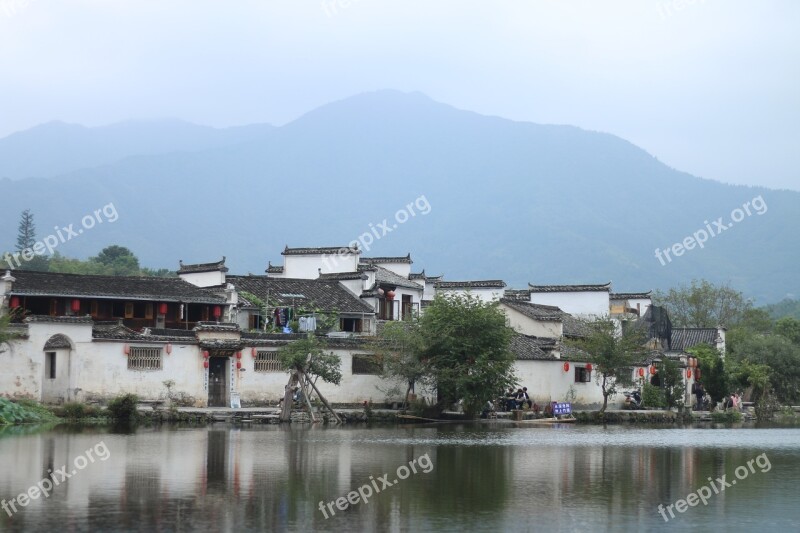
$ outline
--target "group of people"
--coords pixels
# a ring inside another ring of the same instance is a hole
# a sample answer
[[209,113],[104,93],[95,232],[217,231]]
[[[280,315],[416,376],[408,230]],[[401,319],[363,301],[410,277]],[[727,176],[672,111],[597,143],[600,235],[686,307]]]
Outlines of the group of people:
[[[692,386],[692,392],[696,397],[695,411],[704,411],[711,402],[705,390],[703,385],[700,381],[696,381]],[[737,411],[741,411],[742,399],[738,392],[734,392],[729,395],[726,395],[722,402],[722,408],[727,411],[729,409]]]
[[502,398],[502,402],[504,407],[504,410],[509,411],[517,409],[522,409],[526,403],[529,408],[533,408],[533,403],[529,396],[527,387],[520,388],[515,391],[513,387],[510,387]]
[[736,411],[741,411],[741,403],[742,401],[740,395],[736,392],[735,392],[725,397],[723,401],[723,409],[727,411],[729,409]]

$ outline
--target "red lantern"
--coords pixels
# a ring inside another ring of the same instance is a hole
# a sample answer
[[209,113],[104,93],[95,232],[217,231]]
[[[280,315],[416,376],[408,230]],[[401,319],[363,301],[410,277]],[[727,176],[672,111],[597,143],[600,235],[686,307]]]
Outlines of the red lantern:
[[687,378],[691,378],[692,376],[692,372],[691,368],[688,368],[686,374]]
[[215,306],[213,310],[213,314],[216,319],[218,319],[221,315],[221,307],[219,306]]
[[10,307],[12,308],[16,308],[20,307],[20,301],[19,297],[15,296],[13,296],[10,301]]
[[73,299],[71,303],[71,310],[76,313],[80,311],[80,300],[76,299]]
[[239,361],[237,360],[236,364],[236,368],[239,369],[241,369],[242,365],[241,361]]
[[570,368],[570,366],[569,362],[564,362],[563,366],[564,372],[568,372]]
[[253,358],[256,358],[257,356],[257,351],[255,347],[252,347],[251,350],[251,354]]
[[130,351],[130,347],[128,344],[124,344],[123,348],[123,352],[125,355],[129,355]]
[[638,370],[638,374],[640,377],[644,377],[645,373],[645,369],[643,368],[639,368]]
[[166,303],[161,303],[159,306],[159,314],[164,315],[166,315],[168,310],[168,304]]
[[395,291],[390,290],[385,293],[386,299],[391,300],[393,300],[395,296]]
[[168,355],[171,354],[172,350],[172,346],[171,343],[167,343],[165,347],[166,352]]
[[696,380],[700,380],[701,376],[701,371],[698,367],[695,371],[695,378]]
[[237,359],[241,359],[242,357],[242,353],[243,352],[240,351],[236,352],[236,357]]
[[649,371],[651,375],[655,375],[656,373],[656,369],[655,365],[651,365],[653,366],[650,366]]
[[593,365],[591,363],[587,363],[586,365],[586,369],[589,373],[590,372],[593,370]]
[[208,360],[204,360],[203,365],[205,369],[208,369],[209,367],[209,362]]
[[206,359],[210,358],[209,357],[209,353],[206,349],[206,351],[203,351],[203,357]]

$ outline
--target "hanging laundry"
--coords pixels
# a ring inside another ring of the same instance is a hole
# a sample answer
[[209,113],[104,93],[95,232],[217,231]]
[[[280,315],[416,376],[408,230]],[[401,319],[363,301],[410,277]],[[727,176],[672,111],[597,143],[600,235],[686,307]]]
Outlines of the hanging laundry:
[[275,308],[273,315],[274,314],[275,325],[276,327],[280,327],[283,325],[283,321],[281,319],[281,311],[279,308]]

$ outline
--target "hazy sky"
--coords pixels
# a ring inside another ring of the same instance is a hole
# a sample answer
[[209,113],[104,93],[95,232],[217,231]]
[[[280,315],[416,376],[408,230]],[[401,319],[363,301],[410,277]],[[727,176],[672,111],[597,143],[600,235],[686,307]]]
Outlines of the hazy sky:
[[519,120],[573,125],[613,133],[641,146],[671,166],[705,177],[728,182],[800,189],[800,1],[683,0],[577,1],[380,0],[0,0],[0,137],[54,119],[96,126],[122,120],[175,117],[206,125],[223,126],[261,122],[284,123],[317,106],[364,91],[387,88],[421,92],[457,107]]

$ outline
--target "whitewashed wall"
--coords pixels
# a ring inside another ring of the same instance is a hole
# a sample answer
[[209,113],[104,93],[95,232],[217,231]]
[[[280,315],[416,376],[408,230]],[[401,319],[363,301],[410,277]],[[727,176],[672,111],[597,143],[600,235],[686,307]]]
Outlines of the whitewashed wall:
[[587,318],[598,317],[608,315],[609,311],[609,293],[606,291],[588,291],[584,292],[531,292],[530,301],[537,304],[557,306],[562,310],[570,314],[583,318]]
[[504,288],[472,288],[468,289],[440,289],[437,291],[446,294],[469,295],[476,297],[483,302],[490,302],[498,300],[504,296],[505,290]]
[[185,281],[199,287],[209,287],[223,285],[226,281],[226,276],[224,272],[220,271],[213,271],[209,272],[187,273],[179,274],[179,277]]
[[[578,409],[596,409],[602,406],[603,400],[602,390],[595,380],[595,372],[590,383],[574,383],[574,366],[585,366],[585,364],[570,362],[569,371],[565,372],[563,368],[564,361],[517,360],[515,364],[515,371],[519,381],[518,388],[527,387],[532,400],[539,404],[542,408],[551,401],[565,401],[572,386],[576,396],[572,406]],[[618,395],[609,400],[609,409],[614,409],[620,407],[624,399],[624,395]]]
[[353,272],[357,271],[359,254],[349,253],[341,256],[337,254],[323,255],[324,254],[302,255],[288,255],[284,256],[284,272],[282,277],[286,278],[307,279],[318,279],[321,268],[321,273],[332,273]]
[[501,303],[498,307],[506,314],[508,326],[523,335],[560,339],[563,332],[563,324],[559,321],[553,321],[535,320],[514,309],[507,306]]

